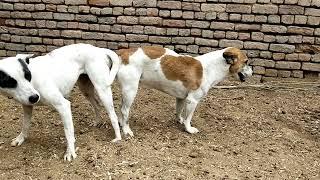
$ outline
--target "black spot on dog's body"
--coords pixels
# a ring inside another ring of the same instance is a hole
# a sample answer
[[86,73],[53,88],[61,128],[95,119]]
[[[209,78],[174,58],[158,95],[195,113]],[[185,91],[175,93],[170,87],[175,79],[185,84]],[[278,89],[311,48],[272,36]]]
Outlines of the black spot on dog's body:
[[32,77],[31,74],[31,73],[26,64],[22,59],[18,59],[18,60],[20,63],[23,69],[25,79],[29,81],[30,82]]
[[3,88],[16,88],[17,86],[17,81],[6,73],[2,71],[0,71],[0,87]]

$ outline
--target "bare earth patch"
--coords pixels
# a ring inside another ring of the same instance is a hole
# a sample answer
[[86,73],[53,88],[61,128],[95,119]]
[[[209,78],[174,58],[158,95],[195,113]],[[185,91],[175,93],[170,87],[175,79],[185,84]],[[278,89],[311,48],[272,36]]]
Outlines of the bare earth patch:
[[[104,118],[107,122],[107,128],[89,127],[94,117],[93,110],[76,88],[71,97],[73,115],[77,140],[75,145],[79,147],[77,159],[69,164],[62,159],[66,147],[62,123],[57,112],[51,108],[45,107],[36,107],[29,139],[19,147],[10,147],[10,141],[20,133],[20,119],[22,115],[22,109],[19,104],[1,96],[0,113],[0,179],[130,179],[280,179],[320,179],[320,130],[320,87],[303,90],[295,89],[259,89],[255,88],[239,89],[212,89],[204,100],[199,105],[193,118],[193,125],[199,129],[200,133],[193,135],[186,133],[183,128],[175,119],[175,99],[155,90],[140,89],[131,113],[131,126],[136,137],[123,140],[119,143],[110,143],[114,135],[109,119],[104,113]],[[118,113],[120,100],[119,89],[115,85],[114,92],[114,100]]]

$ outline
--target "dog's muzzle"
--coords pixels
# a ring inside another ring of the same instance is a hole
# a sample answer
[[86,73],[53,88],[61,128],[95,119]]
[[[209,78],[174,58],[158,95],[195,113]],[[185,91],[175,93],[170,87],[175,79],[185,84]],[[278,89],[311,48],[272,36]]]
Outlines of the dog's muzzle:
[[245,82],[246,77],[243,73],[239,72],[238,75],[241,82]]

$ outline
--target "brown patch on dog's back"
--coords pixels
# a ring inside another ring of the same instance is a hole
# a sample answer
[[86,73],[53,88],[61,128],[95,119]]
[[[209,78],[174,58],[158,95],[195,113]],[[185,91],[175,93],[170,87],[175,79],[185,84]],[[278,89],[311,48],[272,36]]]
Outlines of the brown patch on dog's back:
[[229,69],[230,73],[237,73],[246,63],[246,62],[248,59],[245,53],[240,50],[240,49],[232,47],[228,48],[223,54],[224,57],[229,57],[233,59],[233,63],[231,65]]
[[164,48],[156,46],[146,46],[142,48],[143,52],[151,59],[155,59],[160,57],[165,54],[166,50]]
[[121,49],[116,51],[117,55],[120,56],[121,59],[123,64],[129,64],[129,56],[130,56],[136,52],[138,48],[131,48],[127,49]]
[[182,81],[183,85],[188,89],[195,90],[199,88],[201,84],[203,75],[203,68],[200,62],[197,60],[191,57],[185,56],[179,56],[177,57],[169,55],[167,55],[161,58],[161,67],[164,74],[167,79],[175,81],[178,80]]

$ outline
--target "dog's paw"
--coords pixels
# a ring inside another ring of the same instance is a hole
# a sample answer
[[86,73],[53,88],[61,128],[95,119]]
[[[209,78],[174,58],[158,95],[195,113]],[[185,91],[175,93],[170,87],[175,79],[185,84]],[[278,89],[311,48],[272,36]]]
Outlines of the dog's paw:
[[121,141],[121,138],[116,138],[111,141],[113,143],[115,143]]
[[197,133],[200,131],[198,129],[194,127],[191,127],[186,129],[187,132],[192,134]]
[[20,133],[20,135],[13,139],[11,143],[11,146],[19,146],[24,142],[26,138],[22,135]]
[[178,117],[177,120],[180,124],[184,124],[184,119],[182,117]]
[[125,136],[129,136],[128,135],[131,137],[135,136],[134,135],[132,131],[129,126],[123,126],[122,129]]
[[65,154],[64,156],[64,160],[67,161],[69,161],[70,163],[70,161],[75,159],[77,156],[75,151],[74,150],[72,151],[68,149]]

